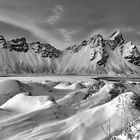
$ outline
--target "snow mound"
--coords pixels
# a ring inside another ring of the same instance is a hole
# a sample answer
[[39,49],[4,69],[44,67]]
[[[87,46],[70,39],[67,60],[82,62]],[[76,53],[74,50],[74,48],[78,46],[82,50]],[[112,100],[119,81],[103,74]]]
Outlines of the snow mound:
[[[129,121],[133,119],[133,116],[131,112],[127,112],[132,102],[131,97],[135,94],[128,92],[130,93],[124,93],[124,94],[117,97],[111,101],[103,105],[99,106],[95,108],[91,108],[85,111],[79,113],[69,118],[64,120],[57,123],[50,124],[49,126],[45,126],[40,127],[34,131],[33,135],[29,138],[34,139],[38,139],[45,138],[49,140],[54,140],[52,139],[59,140],[61,139],[66,140],[90,140],[94,139],[95,140],[108,139],[110,138],[112,134],[118,133],[121,129],[125,128],[127,122],[129,119]],[[133,113],[137,113],[137,111],[133,109]]]
[[49,107],[55,103],[54,99],[52,97],[48,96],[30,96],[29,93],[22,93],[15,95],[15,96],[7,101],[7,102],[0,106],[0,109],[12,111],[11,112],[21,113],[25,113],[34,111],[40,109]]
[[82,82],[83,85],[88,88],[88,87],[92,86],[93,83],[89,81],[85,81],[87,82]]
[[[47,114],[46,118],[44,113],[48,113],[44,110],[41,110],[30,117],[29,115],[24,118],[8,121],[3,124],[1,124],[2,129],[0,131],[0,137],[3,139],[10,138],[16,140],[26,140],[24,139],[31,140],[37,140],[41,139],[48,140],[89,140],[95,140],[110,139],[112,135],[117,135],[123,129],[125,129],[127,122],[133,120],[133,116],[132,112],[129,112],[130,107],[130,105],[132,110],[133,108],[133,113],[140,115],[140,112],[134,109],[132,105],[134,93],[130,92],[129,92],[118,96],[111,101],[107,103],[97,107],[88,109],[80,112],[66,119],[49,123],[48,124],[47,119],[49,114]],[[3,135],[4,132],[8,132],[9,131],[13,133],[8,133],[7,135]],[[12,121],[12,125],[9,127],[5,127],[9,125]],[[21,123],[25,123],[22,126]],[[23,130],[27,130],[25,131],[23,133]]]
[[66,88],[70,89],[80,89],[87,88],[81,83],[76,83],[78,82],[74,83]]
[[62,104],[66,106],[70,106],[75,104],[76,103],[83,101],[88,93],[87,90],[80,90],[82,91],[77,91],[71,92],[59,100],[58,99],[58,103],[62,105]]
[[61,83],[55,86],[54,88],[57,89],[66,89],[72,84],[69,82],[61,82]]
[[75,83],[70,84],[72,83],[61,83],[54,87],[54,88],[59,89],[69,89],[73,90],[78,89],[86,88],[83,84],[78,82],[79,83],[75,82]]
[[85,100],[84,100],[81,102],[74,105],[76,106],[74,107],[79,108],[79,110],[84,109],[91,108],[89,107],[94,107],[98,105],[101,105],[109,101],[110,101],[111,96],[109,92],[113,89],[113,83],[106,83],[97,93],[93,93],[92,95],[85,94],[89,96],[86,97],[85,95]]
[[30,90],[29,86],[16,80],[3,80],[1,81],[0,82],[0,105],[1,105],[14,96],[19,93],[22,92],[30,91]]
[[[110,140],[114,135],[114,138],[120,138],[123,140],[124,136],[120,135],[123,131],[127,129],[129,122],[138,121],[140,118],[140,100],[139,91],[137,87],[140,85],[136,83],[112,82],[107,82],[103,83],[102,81],[95,82],[94,80],[91,86],[91,82],[84,82],[80,81],[74,82],[65,82],[57,83],[50,81],[46,81],[43,83],[27,83],[28,85],[15,80],[8,81],[1,81],[0,86],[1,90],[0,91],[10,89],[17,93],[0,106],[0,139],[3,140],[65,140]],[[135,130],[140,129],[139,121],[134,127],[130,127],[135,134]],[[19,92],[28,88],[26,87],[29,86],[30,92]],[[53,84],[57,84],[57,85],[53,87]],[[85,85],[89,85],[88,89]],[[12,84],[9,83],[12,81]]]

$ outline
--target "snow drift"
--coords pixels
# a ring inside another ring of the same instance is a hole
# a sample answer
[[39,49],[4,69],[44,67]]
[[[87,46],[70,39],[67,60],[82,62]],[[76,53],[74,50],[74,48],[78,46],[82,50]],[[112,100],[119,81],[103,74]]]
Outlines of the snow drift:
[[[58,83],[49,81],[50,87],[44,84],[48,82],[36,83],[32,83],[26,82],[26,86],[29,86],[30,92],[20,92],[19,88],[23,87],[21,82],[19,86],[19,81],[13,80],[9,80],[5,81],[1,81],[1,85],[4,83],[4,87],[0,85],[1,91],[5,91],[8,84],[9,89],[17,90],[18,93],[14,95],[6,101],[0,106],[0,140],[12,140],[10,139],[18,140],[72,140],[107,140],[112,139],[116,137],[121,138],[123,131],[127,130],[129,123],[134,122],[136,126],[139,126],[140,106],[140,95],[138,91],[136,94],[135,89],[139,88],[139,83],[126,82],[126,83],[107,82],[103,81],[97,82],[94,81],[89,84],[89,82],[81,82],[82,85],[91,85],[87,87],[74,88],[71,85],[79,84],[79,82],[56,82]],[[54,88],[58,85],[59,88],[62,85],[66,88],[64,89]],[[58,97],[60,98],[56,98],[60,92],[65,92]],[[71,86],[71,91],[69,87],[66,89],[67,86]],[[136,129],[133,126],[132,129]]]

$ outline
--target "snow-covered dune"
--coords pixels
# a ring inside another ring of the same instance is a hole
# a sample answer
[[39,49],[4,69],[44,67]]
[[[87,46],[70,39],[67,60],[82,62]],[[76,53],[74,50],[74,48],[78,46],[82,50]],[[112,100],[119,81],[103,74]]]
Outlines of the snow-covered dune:
[[7,101],[7,102],[0,106],[0,109],[7,110],[11,112],[20,113],[24,113],[31,112],[36,110],[45,108],[49,107],[54,104],[55,104],[55,102],[53,98],[48,96],[30,96],[29,93],[22,93],[15,95],[15,96]]
[[77,102],[78,103],[73,106],[80,109],[78,110],[82,110],[88,108],[97,106],[105,103],[109,101],[111,97],[111,94],[109,93],[113,88],[113,83],[108,83],[102,87],[97,93],[95,93],[91,96],[85,100],[83,100],[83,101],[79,103]]
[[[87,89],[83,89],[83,90],[76,91],[70,92],[70,93],[66,95],[62,98],[57,101],[59,104],[67,106],[72,107],[72,105],[79,103],[85,99],[88,94],[88,90]],[[75,108],[76,110],[76,107]]]
[[3,80],[1,81],[0,82],[0,105],[1,105],[15,95],[21,92],[23,92],[30,91],[30,90],[29,86],[16,80]]
[[[48,120],[49,114],[43,110],[38,112],[34,112],[34,114],[27,114],[23,117],[19,117],[3,122],[0,123],[1,128],[0,131],[0,135],[1,139],[9,139],[20,140],[18,139],[25,140],[23,139],[30,140],[37,140],[41,139],[46,140],[86,140],[95,140],[110,139],[108,138],[112,136],[112,134],[116,134],[120,133],[121,130],[124,129],[128,121],[130,121],[134,119],[132,114],[129,110],[131,106],[134,114],[140,115],[140,112],[133,108],[132,103],[132,99],[131,99],[134,95],[135,94],[128,92],[130,93],[125,93],[121,95],[120,95],[111,101],[103,105],[80,112],[66,119],[58,121],[50,122],[49,124]],[[5,136],[4,133],[8,133]]]
[[67,82],[63,82],[59,84],[54,87],[56,89],[70,89],[72,90],[85,88],[87,87],[82,84],[83,83],[77,82],[71,83]]
[[[0,106],[0,139],[3,140],[109,140],[111,137],[120,135],[124,131],[127,129],[130,122],[134,122],[139,124],[140,114],[140,99],[139,92],[135,92],[136,89],[138,89],[139,83],[125,82],[127,83],[119,82],[98,82],[94,81],[90,83],[86,81],[87,85],[91,85],[86,87],[85,88],[84,82],[80,81],[74,82],[66,82],[58,81],[60,82],[47,81],[50,83],[44,82],[39,83],[31,81],[32,83],[28,81],[26,84],[19,81],[13,80],[5,80],[0,82],[0,91],[2,95],[6,92],[11,91],[15,93],[4,101]],[[0,100],[6,99],[2,96],[1,96]],[[77,84],[81,87],[75,88]],[[24,88],[25,92],[21,92]],[[71,85],[71,89],[66,87],[70,87]]]
[[69,82],[61,82],[61,83],[55,86],[54,88],[57,89],[66,89],[72,84]]

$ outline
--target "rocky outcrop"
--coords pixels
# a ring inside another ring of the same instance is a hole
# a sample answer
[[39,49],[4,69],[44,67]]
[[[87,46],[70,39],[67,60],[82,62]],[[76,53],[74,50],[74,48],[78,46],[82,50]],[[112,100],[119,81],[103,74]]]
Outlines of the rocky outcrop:
[[107,51],[106,52],[106,47],[108,47],[112,50],[114,50],[117,46],[121,46],[124,42],[124,40],[121,32],[118,30],[119,31],[115,31],[112,35],[107,38],[109,39],[104,39],[102,35],[100,34],[96,35],[92,37],[88,40],[84,40],[80,45],[75,45],[71,46],[66,49],[67,50],[71,51],[71,53],[76,53],[84,47],[86,47],[90,46],[91,50],[90,51],[90,61],[94,61],[95,60],[97,61],[97,65],[104,67],[105,67],[106,64],[109,57],[109,55]]
[[66,49],[66,50],[70,50],[72,54],[73,53],[77,53],[82,47],[82,45],[77,45],[79,46],[76,45],[72,45],[74,46],[71,46],[67,48]]
[[108,53],[105,51],[106,50],[102,48],[100,51],[100,55],[101,57],[99,61],[97,61],[97,63],[100,67],[101,66],[105,67],[105,65],[107,62],[107,60],[109,57]]
[[123,93],[127,92],[126,85],[124,83],[120,82],[116,83],[113,83],[113,87],[111,91],[109,91],[109,94],[111,94],[111,99],[110,97],[111,101],[113,99],[119,95]]
[[90,44],[90,48],[95,48],[99,46],[104,47],[104,40],[102,35],[101,34],[97,34],[99,35],[96,35],[90,38],[89,42]]
[[43,57],[56,58],[58,58],[60,55],[61,53],[62,52],[51,45],[47,43],[34,42],[32,43],[27,43],[25,38],[20,38],[9,40],[11,41],[5,40],[6,39],[2,36],[0,36],[0,43],[1,43],[3,47],[1,48],[5,49],[9,49],[11,51],[23,52],[27,52],[30,49],[34,50],[32,51],[39,54]]
[[[128,60],[128,62],[132,63],[139,66],[140,64],[140,54],[136,46],[130,45],[130,43],[123,45],[125,41],[122,34],[118,29],[117,31],[116,31],[106,39],[105,40],[101,34],[96,35],[92,37],[88,40],[84,40],[80,45],[74,45],[67,48],[66,50],[68,50],[72,53],[78,53],[78,51],[85,47],[90,47],[90,58],[89,56],[90,61],[96,61],[96,64],[100,66],[105,67],[108,59],[109,58],[109,54],[107,50],[107,48],[108,48],[113,51],[115,51],[119,46],[120,52],[122,55],[122,50],[124,58]],[[123,48],[127,48],[125,49],[123,50]],[[122,56],[117,56],[120,57]]]
[[92,61],[97,58],[97,63],[100,67],[101,66],[105,67],[105,65],[109,56],[106,50],[105,51],[105,46],[103,36],[99,34],[97,35],[92,38],[91,38],[89,42],[90,42],[91,54],[90,61]]
[[75,53],[79,51],[82,47],[87,45],[88,43],[87,39],[86,41],[85,39],[80,45],[76,45],[70,46],[67,48],[65,49],[71,51],[71,53]]
[[2,37],[1,36],[1,40],[4,40],[2,41],[3,47],[3,49],[9,49],[11,51],[23,52],[27,52],[29,49],[28,45],[25,38],[21,38],[13,39],[9,41],[7,41]]
[[125,59],[129,61],[127,62],[133,63],[135,65],[140,66],[140,53],[136,46],[131,43],[133,42],[129,42],[127,43],[121,47],[121,52],[124,59],[125,57]]
[[61,55],[61,51],[57,49],[51,45],[47,43],[34,42],[30,44],[32,49],[35,53],[39,53],[42,57],[57,58]]
[[111,50],[113,50],[118,46],[122,46],[120,45],[124,44],[124,39],[121,32],[119,30],[117,31],[116,31],[110,36],[109,37],[105,42],[106,46],[109,46]]
[[4,44],[6,41],[4,37],[2,36],[0,36],[0,44]]
[[106,52],[104,46],[105,48],[104,40],[102,35],[98,34],[99,35],[96,35],[92,37],[88,40],[84,40],[80,45],[74,45],[67,48],[65,49],[71,52],[72,53],[76,53],[84,47],[90,47],[91,51],[90,52],[90,59],[89,57],[90,61],[92,61],[96,59],[97,57],[98,61],[97,59],[97,65],[101,66],[105,66],[106,62],[107,62],[107,58],[109,57],[108,53]]

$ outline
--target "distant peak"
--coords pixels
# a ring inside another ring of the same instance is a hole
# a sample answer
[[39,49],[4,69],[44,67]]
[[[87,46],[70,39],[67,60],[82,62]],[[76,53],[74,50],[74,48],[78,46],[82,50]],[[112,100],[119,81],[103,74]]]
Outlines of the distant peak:
[[0,40],[4,40],[5,39],[1,34],[0,36]]
[[108,46],[113,50],[119,45],[120,47],[123,43],[124,44],[125,41],[121,32],[119,31],[121,30],[116,30],[118,31],[112,32],[114,33],[110,35],[107,40]]
[[92,42],[92,44],[91,48],[94,47],[103,46],[103,42],[104,40],[102,35],[100,34],[96,34],[98,35],[94,35],[94,37],[90,38],[90,42]]
[[4,43],[5,42],[5,38],[1,35],[0,36],[0,43]]
[[122,36],[122,34],[120,30],[117,30],[113,32],[114,33],[110,35],[109,38],[114,40],[114,38],[118,36]]
[[97,34],[90,38],[91,41],[97,39],[103,39],[103,36],[101,34]]

